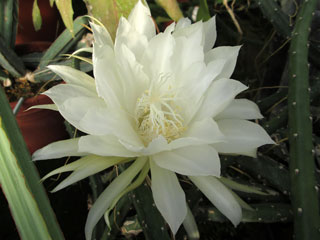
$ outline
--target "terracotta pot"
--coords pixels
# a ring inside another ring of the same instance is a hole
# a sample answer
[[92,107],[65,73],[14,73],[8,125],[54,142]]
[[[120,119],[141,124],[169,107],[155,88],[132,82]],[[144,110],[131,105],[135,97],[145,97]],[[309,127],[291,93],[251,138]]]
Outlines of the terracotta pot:
[[[40,41],[46,41],[53,42],[61,30],[62,26],[59,13],[55,6],[51,8],[48,0],[38,0],[38,4],[42,18],[42,25],[40,31],[35,31],[33,24],[32,17],[32,12],[33,4],[34,0],[19,0],[19,17],[18,30],[16,40],[16,44],[25,44],[29,42]],[[58,26],[60,27],[58,31]]]
[[[50,110],[38,109],[33,109],[28,111],[24,111],[32,106],[37,105],[46,104],[50,104],[53,102],[46,95],[40,95],[35,97],[31,98],[25,100],[20,109],[16,117],[16,119],[21,131],[28,148],[31,154],[35,151],[55,141],[66,139],[69,137],[64,125],[64,119],[58,112]],[[17,102],[10,103],[12,110]]]

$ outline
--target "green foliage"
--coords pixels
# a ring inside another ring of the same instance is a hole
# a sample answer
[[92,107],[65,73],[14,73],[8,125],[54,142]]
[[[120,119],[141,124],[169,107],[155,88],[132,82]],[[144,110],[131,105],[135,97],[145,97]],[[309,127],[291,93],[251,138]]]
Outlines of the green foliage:
[[156,0],[157,4],[158,4],[165,10],[168,15],[172,20],[177,21],[181,18],[183,17],[183,13],[182,13],[176,0]]
[[146,182],[139,187],[131,192],[129,195],[138,215],[138,219],[143,230],[144,235],[146,240],[168,240],[170,239],[169,235],[167,231],[166,225],[164,220],[154,203],[152,193]]
[[32,16],[34,27],[36,31],[40,30],[42,24],[42,20],[40,10],[38,6],[37,0],[35,0],[33,6],[32,12]]
[[7,46],[13,49],[15,44],[16,34],[18,23],[17,18],[18,20],[18,0],[3,0],[1,1],[0,2],[0,34],[1,36],[4,40]]
[[27,185],[24,179],[25,177],[19,166],[16,158],[11,149],[11,145],[5,131],[2,129],[2,120],[0,116],[0,161],[1,165],[0,172],[0,184],[9,204],[12,214],[22,239],[49,239],[51,238],[46,225],[40,212],[36,202]]
[[59,58],[62,54],[66,53],[80,40],[83,35],[85,31],[85,27],[84,26],[87,22],[87,21],[86,17],[79,17],[73,22],[74,28],[73,32],[74,38],[72,35],[69,30],[65,30],[55,41],[45,53],[42,57],[40,61],[39,67],[42,68],[50,64],[53,64],[53,62],[59,60]]
[[[4,187],[4,191],[8,198],[9,204],[14,217],[19,218],[15,220],[20,231],[24,231],[23,236],[26,239],[48,239],[44,236],[50,235],[50,238],[59,240],[64,238],[58,225],[44,189],[41,183],[36,169],[31,160],[31,158],[25,143],[13,115],[3,90],[0,87],[0,105],[1,127],[1,158],[3,170],[1,173],[1,183]],[[23,184],[16,184],[18,180]],[[27,226],[32,227],[30,230]]]
[[208,7],[207,0],[200,0],[199,4],[199,8],[197,16],[197,21],[201,20],[206,21],[210,19],[211,18],[210,13]]
[[0,35],[0,65],[9,72],[12,76],[16,77],[20,77],[24,75],[26,72],[25,66],[21,60],[11,48],[8,48],[8,46],[2,37]]
[[55,0],[55,3],[59,11],[63,21],[66,27],[70,32],[72,35],[73,36],[74,36],[73,21],[73,15],[72,0]]

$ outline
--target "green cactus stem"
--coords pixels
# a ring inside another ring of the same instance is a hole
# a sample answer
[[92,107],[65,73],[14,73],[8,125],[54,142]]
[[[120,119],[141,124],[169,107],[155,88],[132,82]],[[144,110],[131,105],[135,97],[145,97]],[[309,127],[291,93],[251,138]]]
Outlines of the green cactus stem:
[[290,171],[292,202],[295,230],[294,229],[295,239],[299,240],[316,239],[320,239],[320,224],[319,203],[317,197],[318,188],[316,187],[315,174],[315,163],[313,154],[312,133],[312,119],[310,115],[309,77],[308,54],[308,40],[313,12],[317,4],[317,0],[305,0],[301,7],[296,19],[296,23],[292,35],[292,39],[289,51],[289,91],[288,95],[289,129],[290,157]]

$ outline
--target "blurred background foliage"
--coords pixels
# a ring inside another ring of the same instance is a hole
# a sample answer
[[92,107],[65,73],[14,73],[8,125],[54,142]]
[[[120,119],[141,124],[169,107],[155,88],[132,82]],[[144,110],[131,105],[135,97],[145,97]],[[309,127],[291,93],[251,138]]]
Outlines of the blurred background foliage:
[[[307,53],[309,48],[307,79],[311,85],[306,98],[302,96],[302,103],[310,104],[312,133],[307,133],[312,141],[311,157],[307,161],[312,165],[307,174],[312,175],[312,179],[307,181],[303,179],[299,181],[312,187],[315,193],[307,192],[305,199],[319,198],[318,188],[320,181],[320,109],[320,2],[314,11],[308,10],[307,1],[289,0],[276,1],[272,0],[181,0],[177,2],[172,0],[147,0],[152,16],[161,32],[173,21],[183,16],[195,21],[216,16],[218,38],[215,46],[242,45],[233,78],[241,81],[250,88],[241,95],[257,102],[265,118],[259,122],[276,141],[278,145],[261,147],[257,158],[221,156],[223,176],[262,191],[265,195],[258,194],[251,191],[235,190],[238,195],[255,210],[244,209],[243,222],[235,229],[184,177],[180,178],[191,209],[197,221],[202,239],[229,240],[262,239],[260,240],[292,239],[294,234],[299,236],[299,231],[305,231],[304,226],[294,228],[293,220],[300,221],[291,200],[303,191],[289,183],[294,181],[294,169],[290,169],[290,155],[288,117],[295,109],[288,113],[288,90],[293,71],[300,68],[289,69],[290,62],[295,62],[290,46],[296,21],[304,18],[303,14],[313,16],[311,26],[303,22],[303,27],[310,30],[308,48],[302,53]],[[16,100],[22,96],[21,88],[31,87],[34,95],[54,80],[61,81],[44,67],[51,63],[66,64],[90,73],[92,69],[91,65],[82,60],[90,57],[90,53],[83,52],[79,54],[79,58],[69,58],[65,55],[84,47],[90,47],[91,43],[90,32],[84,26],[87,21],[77,17],[89,13],[106,24],[111,33],[115,33],[115,23],[117,19],[112,14],[105,17],[99,8],[102,4],[111,11],[125,15],[129,13],[134,1],[118,1],[118,5],[109,5],[111,1],[78,0],[68,1],[68,8],[59,7],[62,1],[49,1],[58,5],[64,23],[68,29],[61,33],[46,52],[19,54],[11,43],[15,56],[21,60],[22,71],[10,71],[3,64],[0,77],[4,86],[9,80],[12,85],[4,87],[8,97]],[[104,221],[100,221],[94,232],[96,239],[173,239],[157,210],[152,206],[153,202],[147,182],[121,199],[110,216],[112,229],[107,230]],[[100,173],[57,193],[48,194],[53,209],[66,239],[84,239],[84,226],[88,210],[99,194],[121,168]],[[1,194],[0,199],[0,239],[19,239],[5,199]],[[54,161],[41,161],[36,163],[40,176],[65,163],[66,158]],[[26,68],[34,74],[34,82],[24,81],[22,86],[18,79],[25,75]],[[45,189],[49,190],[67,175],[63,174],[59,178],[44,182]],[[309,211],[319,220],[319,201],[309,207]],[[186,239],[186,231],[181,227],[175,239]],[[70,136],[81,135],[66,123]],[[34,9],[34,24],[39,27],[39,13]],[[320,225],[315,233],[311,236],[319,236]],[[291,93],[291,99],[295,99],[297,93]],[[301,237],[297,239],[318,239]],[[70,9],[67,13],[60,10]]]

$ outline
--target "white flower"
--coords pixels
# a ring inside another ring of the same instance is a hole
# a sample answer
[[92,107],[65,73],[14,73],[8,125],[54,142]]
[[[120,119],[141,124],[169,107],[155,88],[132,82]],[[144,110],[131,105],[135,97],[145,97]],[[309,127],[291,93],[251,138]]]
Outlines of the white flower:
[[60,172],[73,171],[71,175],[57,186],[54,191],[59,190],[79,180],[122,162],[132,160],[131,166],[116,178],[105,190],[91,208],[86,225],[86,238],[90,240],[93,227],[119,196],[128,187],[140,171],[145,176],[151,168],[152,190],[155,204],[175,234],[183,221],[187,219],[187,206],[184,192],[175,173],[186,175],[235,226],[241,221],[241,208],[232,194],[216,177],[220,177],[220,161],[218,153],[255,156],[258,146],[274,143],[266,132],[258,125],[248,120],[262,117],[256,104],[246,99],[235,99],[236,95],[248,88],[240,82],[230,78],[236,63],[239,47],[219,47],[212,49],[216,39],[215,18],[193,24],[187,19],[182,19],[176,24],[172,24],[162,33],[157,34],[148,8],[139,1],[127,19],[121,17],[114,44],[105,28],[91,23],[95,40],[93,52],[94,79],[86,74],[66,66],[49,66],[51,70],[61,76],[68,83],[56,86],[44,93],[54,101],[57,108],[67,121],[80,130],[88,134],[82,137],[53,143],[34,153],[33,160],[52,159],[67,156],[84,156],[79,160],[55,170],[47,175],[46,178]]

